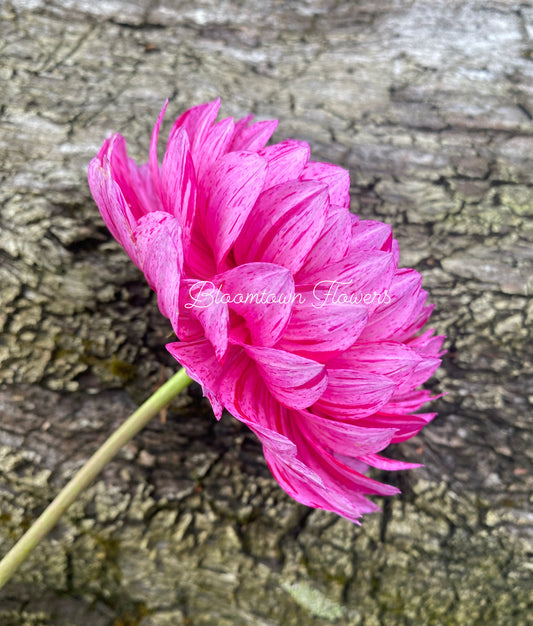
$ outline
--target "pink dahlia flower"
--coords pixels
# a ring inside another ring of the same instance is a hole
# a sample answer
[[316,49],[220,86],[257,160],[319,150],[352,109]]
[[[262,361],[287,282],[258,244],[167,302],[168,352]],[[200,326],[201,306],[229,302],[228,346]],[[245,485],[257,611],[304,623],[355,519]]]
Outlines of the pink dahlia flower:
[[161,312],[168,317],[179,340],[167,345],[169,351],[201,385],[219,419],[224,407],[259,436],[271,472],[286,492],[302,504],[332,511],[353,521],[379,508],[365,497],[370,494],[391,495],[399,491],[364,475],[368,466],[388,470],[408,469],[418,465],[391,460],[378,454],[390,444],[409,439],[434,417],[432,413],[415,413],[429,398],[429,392],[418,388],[438,368],[442,339],[430,330],[420,333],[431,312],[417,271],[398,268],[398,247],[387,224],[361,219],[349,212],[349,173],[334,165],[310,161],[309,145],[291,139],[266,147],[277,121],[251,122],[252,115],[237,122],[230,118],[215,123],[219,100],[189,109],[172,126],[161,166],[157,154],[158,136],[166,104],[153,130],[148,163],[139,166],[127,156],[125,139],[117,133],[107,140],[89,167],[89,187],[110,231],[145,275],[156,294]]

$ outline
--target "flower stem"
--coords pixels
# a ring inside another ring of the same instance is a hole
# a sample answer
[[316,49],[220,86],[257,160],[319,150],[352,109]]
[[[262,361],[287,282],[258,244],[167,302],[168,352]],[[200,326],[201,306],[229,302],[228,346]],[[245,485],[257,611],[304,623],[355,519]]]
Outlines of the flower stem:
[[7,583],[17,569],[35,547],[48,533],[56,524],[61,516],[74,501],[81,492],[88,486],[104,467],[128,441],[132,439],[144,426],[180,392],[192,381],[183,369],[181,369],[164,384],[127,419],[106,441],[68,483],[30,528],[0,562],[0,589]]

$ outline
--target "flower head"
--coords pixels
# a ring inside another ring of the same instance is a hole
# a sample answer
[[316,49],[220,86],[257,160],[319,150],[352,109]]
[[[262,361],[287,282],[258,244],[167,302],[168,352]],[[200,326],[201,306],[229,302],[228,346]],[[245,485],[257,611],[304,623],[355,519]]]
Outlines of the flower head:
[[158,136],[166,104],[153,130],[148,163],[139,166],[127,156],[125,140],[118,133],[107,140],[89,166],[89,186],[108,228],[145,275],[156,294],[161,312],[168,317],[179,340],[167,345],[168,350],[202,386],[218,419],[224,407],[256,433],[263,445],[266,460],[277,481],[293,498],[307,505],[333,511],[353,521],[379,508],[365,497],[370,494],[391,495],[399,491],[364,475],[368,465],[390,471],[418,466],[385,458],[379,454],[387,445],[412,438],[435,414],[415,413],[429,398],[429,391],[418,389],[438,368],[442,337],[421,331],[431,312],[418,272],[398,267],[398,247],[387,224],[361,219],[349,212],[349,173],[334,165],[310,161],[309,145],[292,139],[265,147],[278,122],[272,121],[252,123],[252,115],[237,122],[230,118],[216,122],[219,100],[189,109],[173,124],[161,165],[157,155]]

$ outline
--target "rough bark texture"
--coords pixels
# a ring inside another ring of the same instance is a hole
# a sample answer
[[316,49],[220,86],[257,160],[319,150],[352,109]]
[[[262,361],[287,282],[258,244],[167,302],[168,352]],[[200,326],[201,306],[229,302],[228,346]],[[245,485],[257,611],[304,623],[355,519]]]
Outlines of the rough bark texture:
[[151,127],[167,95],[171,100],[167,123],[187,107],[221,95],[223,114],[281,118],[277,138],[290,136],[311,142],[314,159],[332,161],[351,169],[353,211],[393,223],[404,263],[421,269],[435,306],[434,325],[448,336],[449,354],[432,387],[449,393],[434,404],[441,416],[413,441],[396,449],[395,456],[425,462],[425,468],[393,477],[404,495],[383,503],[383,514],[367,517],[360,528],[327,513],[306,509],[289,499],[270,476],[255,438],[228,415],[218,424],[195,387],[173,404],[165,424],[156,419],[106,470],[0,594],[0,622],[4,625],[262,625],[528,624],[531,614],[531,450],[532,360],[531,348],[533,252],[533,3],[505,1],[385,0],[203,1],[153,0],[3,0],[0,4],[0,284],[0,553],[7,549],[97,446],[176,365],[163,349],[170,329],[142,277],[105,229],[86,185],[86,166],[108,132],[118,129],[127,137],[132,155],[145,160]]

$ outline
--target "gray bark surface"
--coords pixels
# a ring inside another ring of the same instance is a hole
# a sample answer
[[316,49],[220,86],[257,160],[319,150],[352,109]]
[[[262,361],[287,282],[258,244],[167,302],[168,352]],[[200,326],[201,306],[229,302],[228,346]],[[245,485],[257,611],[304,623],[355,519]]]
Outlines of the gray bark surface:
[[334,162],[351,170],[353,212],[391,223],[402,252],[402,264],[420,269],[435,309],[433,325],[446,336],[449,353],[431,385],[435,392],[448,392],[432,405],[441,415],[417,437],[390,454],[426,464],[423,469],[379,477],[399,485],[403,495],[380,503],[384,514],[365,517],[362,527],[293,502],[272,479],[254,435],[227,414],[218,424],[196,386],[172,403],[165,423],[156,419],[121,452],[0,594],[0,624],[18,626],[325,625],[532,624],[532,366],[533,183],[533,2],[396,0],[340,2],[331,0],[156,1],[2,0],[0,10],[0,552],[4,553],[110,432],[177,366],[163,348],[171,330],[139,272],[106,231],[86,184],[86,167],[108,133],[117,129],[127,138],[131,155],[145,161],[151,129],[166,97],[171,97],[164,131],[182,110],[221,95],[223,115],[281,119],[276,138],[292,137],[310,142],[314,159]]

